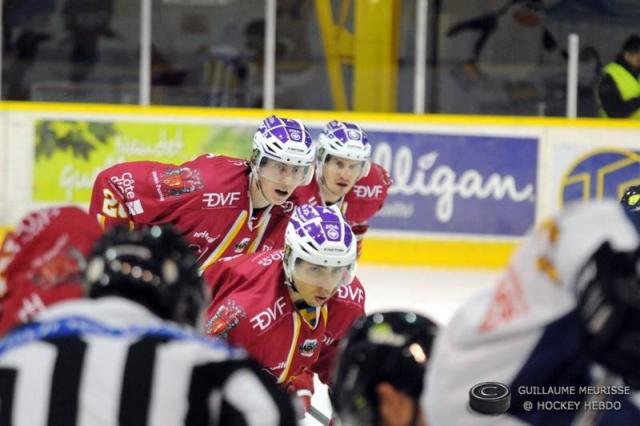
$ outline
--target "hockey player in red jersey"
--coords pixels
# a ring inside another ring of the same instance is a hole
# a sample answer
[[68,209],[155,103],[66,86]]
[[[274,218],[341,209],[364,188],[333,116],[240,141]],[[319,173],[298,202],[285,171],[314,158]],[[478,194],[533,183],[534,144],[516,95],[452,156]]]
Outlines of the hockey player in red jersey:
[[100,228],[92,217],[77,207],[44,208],[26,215],[20,222],[14,231],[7,234],[0,248],[0,336],[16,325],[28,322],[38,313],[50,305],[66,299],[83,297],[83,276],[85,265],[85,259],[94,243],[101,234]]
[[291,199],[296,205],[308,204],[329,206],[334,205],[341,210],[352,229],[358,241],[358,257],[361,251],[361,241],[368,228],[368,221],[383,207],[391,181],[387,172],[382,166],[371,162],[371,146],[368,142],[367,134],[356,124],[334,120],[327,124],[317,140],[316,178],[307,185],[296,189]]
[[273,210],[279,211],[276,215],[278,219],[289,216],[281,207],[297,186],[308,184],[312,178],[315,149],[308,131],[299,121],[273,116],[264,120],[254,136],[251,161],[207,154],[180,165],[143,161],[118,164],[103,171],[97,176],[93,189],[90,212],[106,228],[123,223],[130,227],[170,223],[183,235],[196,254],[202,270],[220,258],[265,248],[260,246],[266,230],[276,218],[271,221]]
[[350,228],[340,213],[332,208],[306,205],[296,208],[287,226],[284,249],[244,255],[229,259],[223,259],[205,271],[204,277],[212,293],[205,330],[209,334],[221,337],[245,349],[267,369],[281,385],[297,392],[308,410],[313,388],[313,373],[317,373],[321,381],[328,383],[339,341],[345,336],[353,322],[364,314],[365,291],[355,276],[356,242]]

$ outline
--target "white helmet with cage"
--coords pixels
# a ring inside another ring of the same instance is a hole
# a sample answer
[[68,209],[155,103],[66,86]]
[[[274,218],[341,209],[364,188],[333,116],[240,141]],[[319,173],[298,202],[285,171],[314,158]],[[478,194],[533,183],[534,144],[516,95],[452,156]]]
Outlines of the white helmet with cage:
[[[313,174],[315,151],[315,147],[308,131],[300,121],[279,117],[272,115],[264,120],[254,135],[252,146],[252,168],[255,174],[260,174],[260,168],[269,160],[290,165],[293,169],[294,176],[296,185],[306,185],[311,181]],[[274,175],[273,180],[278,180]],[[271,176],[265,176],[268,180]]]
[[298,259],[315,265],[342,269],[343,274],[338,284],[343,285],[349,284],[355,275],[355,269],[357,254],[357,242],[348,223],[336,208],[307,205],[301,205],[294,210],[287,226],[285,236],[285,245],[284,268],[287,279],[291,282]]
[[371,146],[368,141],[368,136],[360,126],[354,123],[345,122],[334,120],[326,125],[317,139],[318,148],[317,157],[317,169],[318,177],[321,178],[324,164],[328,155],[356,161],[363,161],[363,166],[358,179],[368,175],[370,169],[371,159]]

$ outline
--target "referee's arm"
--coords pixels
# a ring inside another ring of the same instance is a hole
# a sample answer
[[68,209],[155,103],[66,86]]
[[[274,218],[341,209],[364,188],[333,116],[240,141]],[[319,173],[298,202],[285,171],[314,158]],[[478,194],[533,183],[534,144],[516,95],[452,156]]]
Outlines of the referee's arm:
[[[193,406],[199,401],[209,401],[208,413],[218,413],[217,420],[214,424],[234,426],[255,425],[265,425],[292,426],[297,425],[296,414],[292,397],[275,383],[272,376],[265,372],[254,360],[248,359],[241,360],[229,360],[224,363],[212,363],[201,366],[195,368],[189,397],[192,401],[190,409],[192,413],[199,411]],[[206,390],[208,383],[222,383],[219,396],[207,398],[199,398],[198,394]]]

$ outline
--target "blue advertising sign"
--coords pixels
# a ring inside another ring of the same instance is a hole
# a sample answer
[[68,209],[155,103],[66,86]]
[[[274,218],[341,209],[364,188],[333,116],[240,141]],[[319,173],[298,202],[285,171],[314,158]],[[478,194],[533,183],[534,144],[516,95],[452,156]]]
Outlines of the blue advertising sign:
[[570,167],[562,178],[561,187],[561,200],[563,205],[572,201],[608,198],[620,199],[626,189],[630,186],[640,184],[640,155],[633,151],[620,148],[597,148],[583,155]]
[[535,190],[538,155],[538,139],[533,138],[386,132],[368,132],[373,146],[373,160],[388,169],[394,181],[384,208],[371,221],[371,228],[419,232],[450,233],[502,236],[522,236],[535,222]]

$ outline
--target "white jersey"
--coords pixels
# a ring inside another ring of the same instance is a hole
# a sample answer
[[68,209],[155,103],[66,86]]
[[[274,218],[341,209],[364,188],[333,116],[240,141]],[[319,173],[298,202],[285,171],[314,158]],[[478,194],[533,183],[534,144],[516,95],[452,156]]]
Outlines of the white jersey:
[[[618,203],[611,200],[567,208],[563,213],[539,226],[523,243],[510,262],[495,288],[468,301],[454,316],[437,338],[427,374],[427,390],[422,402],[430,426],[533,425],[576,425],[584,414],[585,395],[590,392],[577,386],[594,385],[591,373],[593,366],[580,349],[578,321],[576,312],[575,281],[582,268],[595,251],[607,240],[617,250],[634,250],[639,242],[636,230]],[[506,414],[495,416],[482,415],[468,408],[470,388],[484,382],[498,382],[508,385],[511,391],[511,406]],[[612,395],[609,400],[619,401],[619,408],[601,412],[596,424],[640,425],[640,413],[628,395]],[[578,406],[567,401],[578,401]]]
[[0,422],[3,426],[20,425],[40,426],[51,425],[73,425],[102,426],[123,424],[148,425],[218,425],[225,424],[276,425],[295,424],[295,416],[290,398],[278,389],[271,379],[242,351],[216,339],[201,336],[190,330],[161,320],[140,305],[119,297],[106,297],[94,300],[81,300],[57,304],[42,313],[35,323],[17,329],[0,342]]

